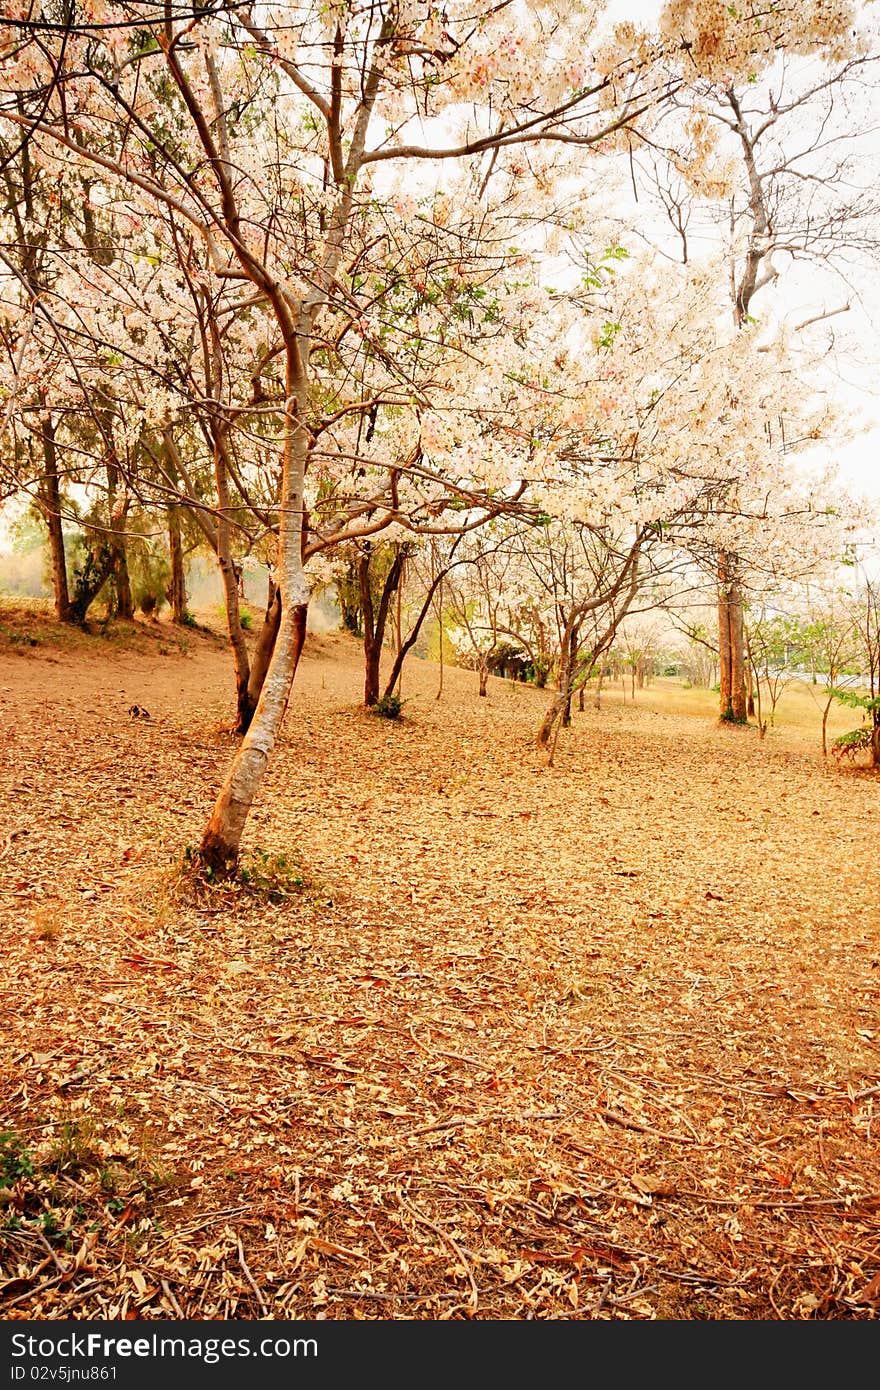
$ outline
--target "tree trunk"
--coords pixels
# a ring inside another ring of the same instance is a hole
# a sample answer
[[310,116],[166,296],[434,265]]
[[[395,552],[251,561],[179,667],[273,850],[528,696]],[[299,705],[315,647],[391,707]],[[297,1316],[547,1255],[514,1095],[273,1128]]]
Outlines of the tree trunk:
[[720,710],[720,718],[726,722],[745,723],[747,719],[742,597],[736,578],[736,560],[725,551],[719,555],[719,586],[718,609],[719,632]]
[[130,622],[134,617],[134,607],[128,567],[125,533],[125,521],[127,510],[127,501],[119,508],[117,502],[119,472],[115,464],[108,462],[106,467],[108,484],[109,532],[108,542],[112,553],[112,583],[113,599],[111,607],[114,616]]
[[281,613],[280,589],[270,577],[266,611],[251,663],[245,704],[239,703],[239,731],[245,733],[256,710],[271,660],[280,627]]
[[557,690],[551,703],[546,712],[539,729],[537,740],[539,747],[544,747],[548,744],[556,722],[563,712],[566,701],[565,694],[561,691]]
[[605,672],[604,662],[600,667],[595,698],[595,709],[601,710],[601,703],[602,687],[604,682]]
[[405,641],[400,645],[383,693],[383,699],[392,694],[398,682],[406,656],[415,644],[424,621],[429,613],[434,594],[445,576],[449,571],[450,566],[439,573],[433,580],[412,630]]
[[171,610],[172,621],[179,624],[184,622],[186,614],[186,591],[180,517],[180,511],[175,505],[168,508],[168,529],[171,575],[167,595]]
[[374,612],[370,579],[371,551],[366,549],[359,562],[359,577],[364,634],[365,674],[365,690],[364,703],[367,708],[375,706],[379,700],[381,654],[390,603],[399,585],[402,566],[402,555],[397,552],[383,586],[378,611]]
[[547,745],[557,720],[561,719],[564,727],[570,720],[570,708],[572,689],[573,661],[573,631],[568,625],[564,631],[561,645],[559,674],[556,693],[542,721],[538,735],[538,743],[541,748]]
[[[244,827],[279,732],[305,639],[308,598],[308,588],[302,560],[305,473],[308,455],[308,435],[304,424],[308,403],[308,374],[303,350],[308,339],[289,323],[285,333],[286,361],[286,416],[281,494],[279,499],[278,580],[281,610],[279,630],[257,708],[219,794],[200,847],[199,858],[203,868],[213,876],[230,876],[237,864]],[[281,323],[288,311],[279,300]]]
[[479,689],[478,690],[479,697],[487,697],[487,687],[489,671],[486,661],[480,661],[478,668]]
[[571,710],[576,660],[580,644],[580,623],[573,626],[567,637],[567,667],[565,677],[565,686],[566,698],[562,716],[562,725],[567,728],[571,726],[572,719]]
[[59,621],[68,623],[73,621],[69,592],[60,506],[60,492],[55,441],[55,425],[47,415],[42,423],[42,442],[45,471],[38,493],[38,502],[47,526],[50,548],[55,611]]
[[823,759],[827,759],[827,723],[832,701],[830,698],[824,705],[822,713],[822,753]]
[[249,699],[250,659],[241,617],[239,589],[239,574],[233,560],[231,546],[231,501],[222,428],[218,423],[216,429],[213,454],[218,505],[216,523],[216,553],[223,586],[228,635],[232,651],[236,685],[236,718],[233,728],[234,732],[245,733],[250,726],[255,707]]
[[370,577],[371,552],[368,547],[360,557],[358,569],[361,613],[363,628],[363,641],[365,668],[364,705],[369,708],[378,703],[381,647],[376,641],[374,615]]
[[305,642],[308,603],[301,603],[282,610],[278,636],[258,706],[222,788],[200,846],[199,860],[213,878],[231,877],[237,865],[243,830],[255,796],[261,782],[285,712],[291,686]]
[[70,620],[81,626],[85,623],[88,609],[112,574],[114,557],[112,546],[102,541],[96,548],[88,550],[84,564],[74,572],[74,595],[70,603]]

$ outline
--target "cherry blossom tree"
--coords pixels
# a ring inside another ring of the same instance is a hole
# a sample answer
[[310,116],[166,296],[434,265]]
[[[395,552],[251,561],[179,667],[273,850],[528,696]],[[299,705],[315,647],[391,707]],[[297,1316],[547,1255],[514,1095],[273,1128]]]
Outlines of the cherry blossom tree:
[[[138,205],[173,210],[204,246],[214,279],[235,282],[266,306],[278,341],[268,349],[279,365],[277,539],[278,632],[253,719],[229,771],[201,845],[201,863],[214,874],[233,868],[246,819],[276,738],[304,639],[309,588],[306,573],[307,475],[317,476],[314,430],[316,371],[323,353],[354,336],[374,360],[389,357],[365,313],[376,293],[369,274],[377,244],[375,205],[386,202],[380,174],[468,160],[480,195],[523,149],[540,144],[579,148],[610,142],[686,82],[691,71],[745,73],[769,61],[781,46],[798,53],[848,43],[853,12],[843,3],[781,4],[772,11],[675,2],[666,7],[654,36],[629,24],[601,30],[594,51],[584,53],[585,8],[546,1],[524,14],[491,4],[449,5],[443,14],[396,2],[357,11],[346,3],[190,8],[167,0],[162,9],[126,1],[109,20],[103,2],[88,0],[74,16],[57,17],[41,7],[3,20],[0,116],[5,129],[51,160],[72,159],[103,179],[105,200],[136,220]],[[414,405],[395,422],[398,439],[382,496],[369,498],[359,526],[350,524],[355,498],[346,504],[347,535],[374,533],[399,519],[395,485],[404,466],[412,474],[421,455],[419,412]],[[371,405],[362,397],[337,409],[368,423]],[[319,549],[342,537],[330,527],[320,538]]]
[[[788,55],[762,75],[757,69],[743,75],[721,69],[710,52],[701,77],[671,103],[646,144],[632,143],[633,169],[665,211],[681,258],[688,263],[708,210],[726,244],[730,308],[737,328],[754,324],[758,297],[762,313],[786,314],[779,290],[803,262],[818,267],[822,297],[816,294],[815,281],[806,288],[812,303],[798,302],[786,311],[791,329],[820,343],[837,315],[848,311],[853,297],[852,271],[876,259],[878,202],[866,171],[870,158],[867,84],[876,65],[876,44],[864,25],[854,27],[848,41],[820,49],[822,59],[792,61]],[[742,556],[721,549],[717,557],[720,711],[724,719],[743,723],[746,718],[743,611],[745,579]]]

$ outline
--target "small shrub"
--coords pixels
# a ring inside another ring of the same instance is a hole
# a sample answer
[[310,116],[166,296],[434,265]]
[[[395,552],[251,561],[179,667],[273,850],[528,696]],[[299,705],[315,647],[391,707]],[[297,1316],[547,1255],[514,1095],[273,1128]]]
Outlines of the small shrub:
[[832,745],[833,755],[839,760],[843,758],[853,759],[861,752],[870,752],[872,748],[872,726],[864,726],[858,729],[850,731],[834,739]]
[[399,695],[393,693],[383,696],[373,707],[373,713],[379,717],[389,720],[396,720],[400,718],[404,702]]
[[185,609],[179,621],[182,626],[192,629],[196,629],[198,626],[197,620],[190,610]]
[[74,1176],[96,1165],[99,1161],[92,1124],[87,1119],[69,1118],[61,1122],[55,1142],[47,1160],[47,1167],[58,1173],[68,1173]]
[[0,1186],[11,1186],[21,1179],[33,1177],[35,1170],[34,1163],[22,1140],[10,1131],[0,1132]]
[[747,720],[737,717],[732,708],[729,705],[720,716],[720,721],[741,727],[746,727]]
[[267,899],[274,904],[281,903],[300,893],[304,885],[304,878],[283,854],[273,855],[257,847],[249,855],[246,863],[239,869],[238,880],[241,886],[251,893]]

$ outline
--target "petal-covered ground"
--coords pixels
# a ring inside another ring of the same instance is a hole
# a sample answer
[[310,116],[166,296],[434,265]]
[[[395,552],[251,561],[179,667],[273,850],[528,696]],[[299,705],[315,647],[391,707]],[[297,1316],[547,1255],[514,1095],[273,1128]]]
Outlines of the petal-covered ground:
[[359,709],[362,674],[356,643],[341,637],[310,638],[271,771],[251,821],[241,883],[200,890],[180,867],[199,837],[230,754],[231,666],[219,639],[146,626],[121,639],[70,637],[7,616],[0,663],[0,913],[3,930],[0,1311],[2,1318],[876,1318],[880,1312],[880,781],[864,769],[822,765],[816,726],[768,736],[720,727],[708,712],[682,714],[670,683],[578,712],[548,765],[533,743],[546,694],[496,680],[482,701],[471,673],[438,666],[414,659],[404,674],[405,719],[389,723]]

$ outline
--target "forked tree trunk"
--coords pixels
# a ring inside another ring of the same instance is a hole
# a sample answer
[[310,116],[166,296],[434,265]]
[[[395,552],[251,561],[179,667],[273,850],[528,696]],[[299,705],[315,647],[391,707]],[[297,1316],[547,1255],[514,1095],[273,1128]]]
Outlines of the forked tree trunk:
[[369,708],[376,705],[379,699],[381,654],[391,600],[399,586],[402,567],[402,557],[399,551],[396,555],[384,583],[378,610],[374,611],[370,578],[371,551],[366,550],[359,562],[359,579],[364,632],[365,678],[364,704]]
[[49,538],[55,611],[59,621],[73,622],[69,592],[60,505],[60,491],[55,440],[55,425],[48,416],[42,421],[42,442],[44,462],[44,475],[38,493],[38,503],[45,519]]
[[256,710],[271,660],[280,627],[281,615],[280,589],[270,577],[266,611],[258,639],[253,654],[247,690],[247,701],[248,709],[245,723],[241,731],[245,733]]
[[561,645],[559,674],[556,693],[543,718],[538,734],[538,745],[544,748],[548,743],[556,722],[561,719],[564,726],[567,712],[570,724],[570,703],[572,691],[573,664],[572,659],[572,628],[568,624],[564,631]]
[[[286,415],[281,494],[277,573],[281,610],[278,634],[255,714],[228,772],[200,846],[199,858],[204,869],[216,877],[229,876],[236,869],[245,823],[263,777],[283,719],[292,683],[305,640],[308,592],[302,559],[302,539],[304,504],[304,484],[308,450],[307,434],[304,424],[308,403],[308,379],[305,359],[301,354],[299,329],[288,321],[285,333],[286,355]],[[288,312],[283,304],[276,306],[282,323]]]
[[394,691],[398,683],[406,656],[415,644],[425,619],[429,612],[435,592],[441,584],[443,579],[452,567],[451,565],[439,573],[433,580],[411,631],[404,642],[399,647],[383,693],[383,698],[388,698]]

